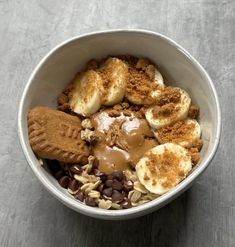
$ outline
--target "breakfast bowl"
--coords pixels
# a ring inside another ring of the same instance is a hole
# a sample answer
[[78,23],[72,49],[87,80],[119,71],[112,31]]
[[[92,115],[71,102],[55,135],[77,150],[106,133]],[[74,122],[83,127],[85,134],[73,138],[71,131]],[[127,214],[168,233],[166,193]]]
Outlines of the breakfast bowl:
[[[211,162],[216,152],[218,145],[220,136],[221,122],[220,109],[217,95],[212,81],[207,73],[199,63],[188,52],[175,42],[161,34],[149,31],[141,30],[112,30],[108,31],[96,32],[78,36],[70,39],[57,46],[44,57],[37,66],[31,75],[26,85],[19,105],[18,122],[18,131],[21,144],[23,151],[28,162],[34,173],[49,192],[65,205],[74,210],[85,215],[100,219],[115,220],[128,219],[141,216],[152,212],[167,204],[188,189],[205,170]],[[57,105],[57,97],[74,77],[78,71],[82,70],[87,61],[94,58],[101,59],[110,55],[114,56],[121,54],[130,54],[139,57],[147,57],[157,65],[164,78],[165,82],[170,85],[182,88],[190,94],[193,103],[199,106],[200,110],[200,116],[198,120],[202,131],[203,147],[201,151],[201,157],[198,163],[187,177],[177,185],[166,193],[147,203],[132,208],[120,210],[108,210],[100,208],[88,206],[76,200],[63,188],[59,185],[57,181],[46,168],[41,165],[41,161],[35,155],[29,143],[27,117],[29,110],[36,106],[47,106],[55,109]]]

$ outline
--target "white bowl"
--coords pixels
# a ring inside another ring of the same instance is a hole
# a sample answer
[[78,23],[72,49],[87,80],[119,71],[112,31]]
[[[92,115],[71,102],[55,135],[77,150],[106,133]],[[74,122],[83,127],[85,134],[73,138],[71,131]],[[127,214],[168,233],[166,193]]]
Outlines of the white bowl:
[[[63,203],[74,210],[81,213],[92,217],[104,219],[128,219],[144,215],[160,208],[178,196],[192,185],[192,184],[208,166],[216,151],[219,141],[221,125],[221,119],[219,103],[215,88],[209,76],[199,63],[186,51],[179,45],[170,39],[160,34],[148,31],[140,30],[112,30],[110,31],[97,32],[79,36],[70,39],[57,46],[42,59],[31,75],[25,87],[19,108],[18,122],[19,132],[19,136],[24,153],[28,162],[35,174],[45,187],[57,198]],[[43,105],[55,108],[57,96],[66,86],[78,71],[82,69],[85,64],[89,59],[96,58],[102,58],[108,55],[114,55],[116,54],[129,54],[149,58],[157,64],[166,81],[172,85],[176,85],[186,90],[192,98],[192,101],[200,107],[200,122],[204,144],[201,154],[201,159],[198,165],[192,173],[183,181],[172,190],[158,198],[146,204],[128,209],[122,210],[106,210],[87,206],[76,200],[68,194],[66,190],[62,188],[49,172],[40,165],[31,148],[28,140],[27,115],[29,109],[38,105]]]

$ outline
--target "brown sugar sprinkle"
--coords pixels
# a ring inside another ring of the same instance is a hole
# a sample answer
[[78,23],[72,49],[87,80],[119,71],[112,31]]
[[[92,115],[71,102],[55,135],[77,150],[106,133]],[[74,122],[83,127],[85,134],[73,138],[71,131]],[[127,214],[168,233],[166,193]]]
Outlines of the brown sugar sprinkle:
[[186,124],[186,122],[187,121],[183,120],[162,128],[157,131],[160,140],[164,143],[170,142],[177,143],[181,142],[182,141],[186,141],[190,139],[191,137],[191,131],[192,131],[194,127],[194,123]]
[[149,168],[150,172],[154,173],[157,175],[157,179],[161,179],[164,178],[165,180],[162,184],[165,188],[169,188],[175,186],[177,183],[177,179],[179,175],[183,177],[185,177],[186,174],[179,168],[180,157],[169,150],[165,148],[164,152],[162,155],[158,155],[157,160],[155,155],[151,153],[147,154],[148,159],[147,166]]
[[189,117],[193,119],[196,119],[198,117],[199,113],[199,107],[198,107],[194,105],[193,105],[189,108],[188,117]]

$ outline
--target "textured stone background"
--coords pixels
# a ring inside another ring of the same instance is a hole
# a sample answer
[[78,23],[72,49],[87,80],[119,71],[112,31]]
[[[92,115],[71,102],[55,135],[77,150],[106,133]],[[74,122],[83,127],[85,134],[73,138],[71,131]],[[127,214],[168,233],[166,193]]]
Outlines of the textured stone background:
[[[37,246],[123,246],[177,246],[181,247],[192,246],[235,246],[235,154],[234,150],[235,142],[235,99],[235,0],[169,0],[162,1],[132,0],[128,1],[92,0],[65,0],[59,1],[47,0],[0,0],[0,110],[1,114],[0,133],[0,246],[22,246],[26,247]],[[213,163],[189,191],[164,208],[150,215],[126,222],[111,222],[96,220],[77,214],[64,206],[50,195],[42,186],[33,174],[26,162],[20,147],[17,135],[17,115],[18,105],[24,86],[31,72],[39,61],[49,50],[62,41],[72,36],[92,31],[113,28],[143,28],[159,32],[172,38],[178,42],[196,57],[210,74],[217,88],[222,108],[223,129],[221,143]]]

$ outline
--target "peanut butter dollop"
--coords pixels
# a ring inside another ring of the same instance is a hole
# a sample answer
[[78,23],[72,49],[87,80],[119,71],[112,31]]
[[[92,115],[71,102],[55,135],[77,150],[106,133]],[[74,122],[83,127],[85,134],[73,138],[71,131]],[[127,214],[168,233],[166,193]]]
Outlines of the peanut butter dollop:
[[108,111],[103,111],[93,115],[91,118],[92,123],[95,129],[95,133],[99,140],[96,146],[93,147],[93,151],[95,156],[99,161],[99,170],[107,174],[111,173],[115,171],[123,171],[131,168],[129,166],[134,166],[146,151],[157,145],[157,143],[153,136],[153,134],[146,120],[144,119],[137,118],[133,112],[130,116],[126,116],[121,112],[119,116],[115,117],[109,116]]

